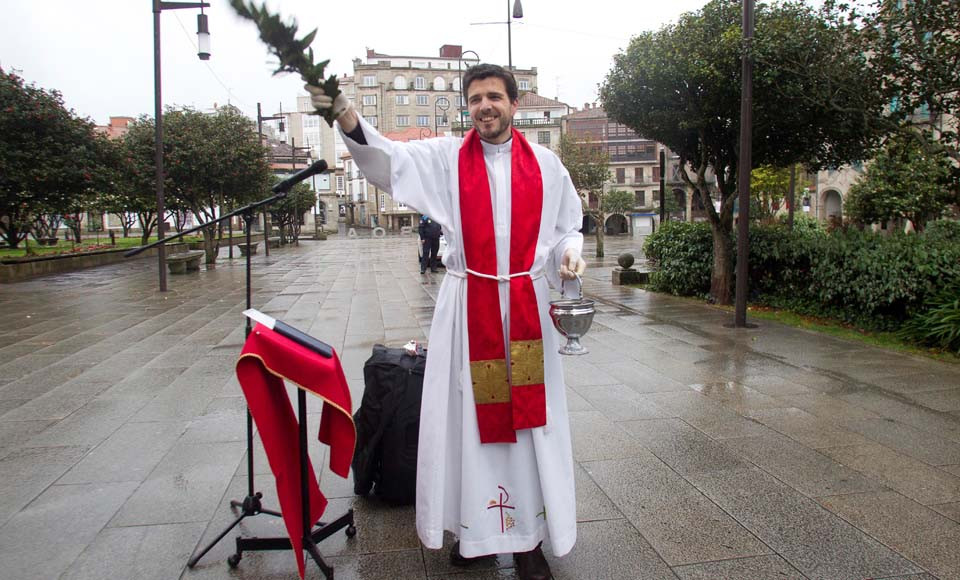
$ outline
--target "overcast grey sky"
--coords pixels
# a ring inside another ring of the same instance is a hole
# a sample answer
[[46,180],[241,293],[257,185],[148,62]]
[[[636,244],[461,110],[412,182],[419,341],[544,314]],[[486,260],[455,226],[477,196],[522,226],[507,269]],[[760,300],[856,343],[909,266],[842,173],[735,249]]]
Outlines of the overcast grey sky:
[[[136,116],[153,113],[152,6],[151,0],[40,0],[32,2],[5,2],[0,31],[0,67],[17,70],[28,82],[62,91],[67,106],[103,125],[111,115]],[[506,22],[509,0],[458,2],[435,0],[358,0],[346,2],[295,0],[270,0],[267,5],[288,17],[296,17],[302,32],[320,28],[313,46],[316,55],[331,59],[331,72],[341,75],[352,72],[352,59],[364,57],[367,46],[385,54],[434,56],[442,44],[458,44],[479,54],[483,61],[507,64],[507,33],[505,24],[477,26],[474,22]],[[626,46],[632,35],[675,21],[681,13],[700,8],[706,0],[639,1],[607,0],[523,0],[524,18],[513,25],[513,62],[516,67],[539,67],[539,93],[578,107],[597,98],[597,87],[610,67],[613,55]],[[303,83],[291,75],[271,77],[272,65],[253,24],[236,17],[226,0],[212,0],[208,10],[213,58],[205,63],[196,58],[196,10],[164,11],[161,16],[164,104],[187,105],[203,109],[229,102],[255,117],[257,101],[263,102],[264,114],[274,113],[282,101],[284,110],[292,110]]]

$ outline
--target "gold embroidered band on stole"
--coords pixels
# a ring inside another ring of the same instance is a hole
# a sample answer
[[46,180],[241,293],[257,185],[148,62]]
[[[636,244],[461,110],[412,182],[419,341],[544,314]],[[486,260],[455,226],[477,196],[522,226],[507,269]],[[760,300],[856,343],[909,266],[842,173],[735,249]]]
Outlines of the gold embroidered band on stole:
[[516,386],[544,384],[544,351],[542,339],[535,340],[515,341],[510,342],[511,362],[511,376],[512,384]]
[[475,404],[494,403],[510,402],[510,388],[507,377],[506,361],[503,359],[471,361],[470,366]]

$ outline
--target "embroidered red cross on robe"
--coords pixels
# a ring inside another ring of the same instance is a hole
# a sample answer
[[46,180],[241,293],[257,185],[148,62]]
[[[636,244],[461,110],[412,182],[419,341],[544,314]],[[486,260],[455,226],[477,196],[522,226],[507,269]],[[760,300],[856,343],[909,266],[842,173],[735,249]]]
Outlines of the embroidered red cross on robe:
[[[347,477],[355,446],[356,434],[351,412],[352,404],[348,385],[336,353],[329,359],[258,324],[249,335],[236,366],[237,375],[266,452],[269,464],[276,480],[278,498],[284,522],[296,559],[300,578],[304,577],[302,504],[301,497],[298,423],[284,386],[286,380],[323,400],[318,439],[330,447],[330,470],[343,477]],[[328,502],[320,491],[316,476],[310,476],[307,481],[310,513],[310,522],[318,522]],[[308,473],[315,473],[308,459]]]
[[509,304],[509,370],[500,309],[495,235],[490,187],[479,136],[474,128],[466,136],[459,152],[459,190],[460,212],[467,268],[467,322],[470,368],[481,443],[516,443],[516,431],[546,425],[543,342],[537,300],[530,271],[533,264],[539,232],[543,200],[543,186],[540,168],[532,148],[520,132],[512,129],[511,166],[511,204]]

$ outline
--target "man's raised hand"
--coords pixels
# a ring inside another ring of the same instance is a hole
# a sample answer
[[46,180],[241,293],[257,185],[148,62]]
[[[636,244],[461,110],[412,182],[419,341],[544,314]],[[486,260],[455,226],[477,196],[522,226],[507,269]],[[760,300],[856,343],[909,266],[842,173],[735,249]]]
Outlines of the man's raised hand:
[[335,99],[328,96],[320,86],[312,85],[308,83],[304,85],[305,90],[311,95],[311,101],[315,109],[322,112],[332,109],[332,118],[338,121],[345,132],[349,132],[355,128],[357,123],[356,115],[348,98],[341,92]]

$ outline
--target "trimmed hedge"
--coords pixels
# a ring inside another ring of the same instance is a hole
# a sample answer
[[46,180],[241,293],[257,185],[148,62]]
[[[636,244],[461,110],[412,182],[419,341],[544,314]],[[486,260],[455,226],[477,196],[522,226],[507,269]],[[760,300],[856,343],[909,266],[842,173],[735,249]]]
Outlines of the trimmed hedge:
[[693,223],[668,221],[647,238],[644,245],[644,253],[648,260],[656,264],[658,268],[650,275],[650,285],[652,289],[680,296],[698,296],[705,297],[709,291],[712,263],[712,235],[710,226],[705,223]]
[[[946,289],[960,287],[960,227],[952,222],[946,224],[931,224],[922,235],[882,235],[854,230],[828,233],[821,228],[805,223],[791,231],[780,225],[769,226],[753,225],[750,231],[750,275],[751,301],[811,315],[835,318],[868,329],[891,330],[943,303],[935,300]],[[647,256],[657,264],[657,272],[651,276],[651,289],[679,295],[705,296],[709,290],[712,244],[709,224],[670,222],[649,237],[644,247]]]

